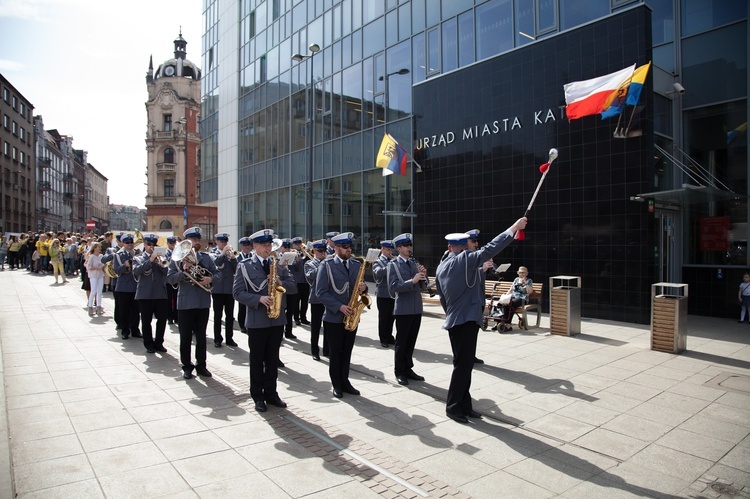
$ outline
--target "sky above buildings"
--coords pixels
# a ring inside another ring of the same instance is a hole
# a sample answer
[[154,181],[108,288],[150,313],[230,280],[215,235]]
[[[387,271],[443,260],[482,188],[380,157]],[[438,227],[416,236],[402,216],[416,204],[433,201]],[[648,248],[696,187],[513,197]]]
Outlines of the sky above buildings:
[[61,134],[74,136],[73,147],[88,151],[88,161],[108,179],[110,203],[145,206],[147,157],[145,147],[147,120],[145,103],[148,98],[145,79],[150,56],[153,55],[154,67],[173,57],[174,41],[180,30],[187,42],[187,58],[201,67],[202,0],[129,0],[125,2],[94,0],[0,0],[0,71],[33,106],[35,115],[42,115],[45,129],[57,129]]

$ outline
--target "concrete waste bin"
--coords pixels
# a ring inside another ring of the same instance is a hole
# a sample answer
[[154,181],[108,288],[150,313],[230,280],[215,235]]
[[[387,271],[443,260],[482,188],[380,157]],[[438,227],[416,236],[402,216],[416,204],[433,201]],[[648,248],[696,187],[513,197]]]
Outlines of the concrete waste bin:
[[550,278],[549,282],[550,296],[550,330],[551,334],[571,336],[581,333],[581,276],[555,276]]
[[686,349],[687,327],[688,284],[659,282],[652,285],[651,338],[651,349],[664,352],[679,353]]

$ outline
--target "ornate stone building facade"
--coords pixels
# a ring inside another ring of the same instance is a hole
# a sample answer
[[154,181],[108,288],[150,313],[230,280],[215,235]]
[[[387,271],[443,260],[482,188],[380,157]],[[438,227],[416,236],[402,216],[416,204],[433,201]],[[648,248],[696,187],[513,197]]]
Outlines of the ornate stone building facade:
[[180,235],[184,229],[191,226],[202,226],[205,234],[211,234],[216,223],[216,209],[209,206],[200,206],[200,132],[198,127],[200,122],[201,71],[195,64],[186,59],[186,42],[180,33],[174,44],[174,58],[164,61],[155,71],[151,60],[146,78],[148,93],[146,105],[148,127],[146,135],[147,163],[146,231],[172,231]]

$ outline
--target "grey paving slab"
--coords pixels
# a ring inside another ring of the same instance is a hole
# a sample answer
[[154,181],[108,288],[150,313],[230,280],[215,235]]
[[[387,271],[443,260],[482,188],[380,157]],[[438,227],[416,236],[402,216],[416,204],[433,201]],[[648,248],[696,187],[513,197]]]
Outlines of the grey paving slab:
[[[394,477],[402,476],[434,495],[497,497],[499,491],[512,491],[515,497],[617,497],[687,495],[692,485],[708,476],[746,486],[750,472],[750,394],[742,389],[744,377],[750,378],[750,335],[727,321],[689,316],[689,351],[675,356],[648,350],[648,326],[584,319],[582,335],[570,338],[550,335],[547,315],[538,330],[480,334],[478,353],[487,363],[475,367],[472,388],[474,407],[486,416],[463,426],[445,418],[445,396],[452,369],[450,347],[439,317],[424,315],[415,357],[415,369],[428,380],[401,388],[392,377],[393,350],[379,347],[375,312],[364,313],[353,354],[352,379],[363,395],[336,400],[331,396],[327,361],[313,362],[308,352],[308,327],[294,328],[299,340],[283,342],[281,356],[287,365],[279,374],[279,393],[290,405],[286,411],[272,408],[263,416],[254,411],[248,397],[248,360],[246,339],[237,333],[241,347],[216,349],[209,342],[208,363],[214,379],[181,379],[176,328],[168,328],[165,355],[146,355],[139,340],[122,341],[115,333],[110,316],[88,320],[82,290],[61,286],[40,311],[25,305],[49,294],[48,278],[0,274],[0,285],[16,285],[24,294],[0,294],[0,308],[15,312],[0,316],[0,360],[8,422],[9,460],[15,479],[6,478],[23,497],[328,497],[416,496]],[[105,295],[105,308],[111,312],[111,295]],[[720,386],[730,375],[735,387]],[[375,463],[386,471],[368,467],[365,462]]]

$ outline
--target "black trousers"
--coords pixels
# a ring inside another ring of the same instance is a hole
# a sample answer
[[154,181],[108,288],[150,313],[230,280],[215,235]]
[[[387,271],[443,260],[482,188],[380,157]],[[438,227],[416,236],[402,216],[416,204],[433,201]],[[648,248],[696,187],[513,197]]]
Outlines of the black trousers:
[[329,373],[334,390],[342,390],[351,386],[349,379],[350,364],[352,352],[355,341],[356,331],[346,331],[343,323],[324,322],[325,333],[328,339],[330,357],[329,368]]
[[283,325],[248,330],[248,336],[250,371],[250,394],[255,402],[278,398],[277,387],[279,351],[283,335]]
[[246,306],[240,303],[239,306],[238,314],[237,318],[241,331],[247,330],[246,329],[245,321],[246,319]]
[[[180,337],[180,358],[184,372],[192,372],[195,367],[206,367],[206,331],[209,315],[209,308],[197,309],[178,310],[178,326]],[[196,343],[196,352],[195,350],[196,364],[192,363],[191,349],[193,335],[195,335]]]
[[298,297],[298,301],[299,305],[297,314],[294,317],[295,321],[306,320],[307,316],[308,304],[310,292],[310,285],[306,282],[304,283],[297,283]]
[[297,316],[299,315],[298,306],[299,308],[298,294],[287,294],[286,324],[284,329],[284,333],[287,337],[292,334],[293,324],[293,317]]
[[[322,304],[310,304],[311,312],[311,351],[313,355],[319,355],[320,350],[319,345],[319,339],[323,314],[326,307]],[[324,355],[328,355],[329,351],[326,335],[324,331],[323,348]]]
[[214,321],[214,342],[219,343],[223,341],[221,330],[221,325],[222,315],[225,319],[225,328],[226,340],[229,341],[233,339],[234,313],[234,303],[233,295],[229,294],[212,294],[212,298]]
[[116,309],[116,313],[119,317],[122,335],[127,336],[138,333],[140,320],[139,305],[135,300],[135,293],[123,292],[118,292],[115,297]]
[[385,298],[377,297],[378,321],[378,332],[381,343],[387,343],[393,338],[394,310],[395,300],[392,298]]
[[470,393],[471,378],[476,350],[479,325],[471,321],[449,329],[449,335],[453,356],[453,370],[448,390],[446,411],[452,414],[461,415],[468,414],[472,409],[472,405]]
[[[168,310],[168,302],[165,298],[158,300],[137,300],[138,307],[140,311],[141,321],[141,328],[143,335],[143,341],[145,349],[152,349],[163,346]],[[156,317],[156,335],[154,340],[151,322],[154,316]]]
[[167,294],[168,306],[168,310],[167,319],[174,322],[178,322],[177,303],[177,291],[172,285],[168,284],[166,286]]
[[395,317],[395,320],[397,332],[395,342],[395,354],[394,371],[396,376],[406,375],[411,371],[414,365],[413,360],[413,354],[421,323],[421,314],[414,314],[412,315],[400,315]]

